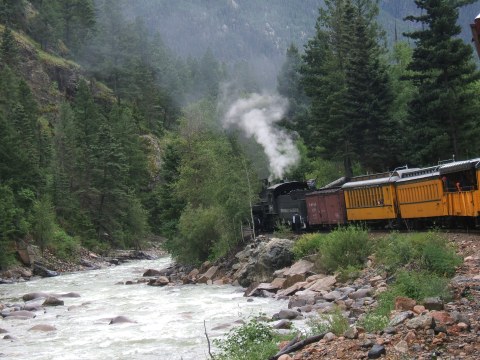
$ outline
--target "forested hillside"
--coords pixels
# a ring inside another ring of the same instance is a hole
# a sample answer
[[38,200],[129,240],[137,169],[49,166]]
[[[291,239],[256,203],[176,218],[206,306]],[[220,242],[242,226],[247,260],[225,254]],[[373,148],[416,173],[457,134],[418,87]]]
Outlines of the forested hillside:
[[[320,186],[344,175],[391,170],[400,165],[430,165],[453,155],[458,159],[479,156],[479,77],[471,44],[460,39],[459,20],[469,24],[475,16],[457,17],[479,6],[473,1],[421,0],[410,2],[373,0],[237,1],[0,0],[0,267],[15,262],[15,248],[33,243],[62,257],[75,257],[80,246],[103,252],[113,248],[141,248],[146,239],[160,240],[177,260],[194,263],[223,256],[241,241],[240,227],[251,222],[250,207],[256,200],[262,178],[316,179]],[[384,25],[407,16],[397,27],[406,32],[405,41],[385,42]],[[264,91],[265,84],[277,90]]]
[[[208,47],[219,60],[231,64],[241,61],[248,61],[255,70],[262,84],[272,85],[277,70],[283,60],[286,49],[293,43],[302,50],[306,42],[314,33],[319,8],[325,5],[325,0],[277,0],[273,1],[263,0],[244,0],[198,1],[139,0],[137,1],[125,1],[126,16],[132,19],[138,16],[144,21],[149,31],[160,32],[167,45],[176,53],[183,56],[200,57]],[[378,21],[385,30],[390,47],[396,39],[405,39],[402,34],[419,25],[403,21],[406,16],[420,13],[413,0],[380,0]],[[462,27],[461,37],[466,41],[470,41],[471,35],[469,25],[473,16],[480,12],[480,3],[465,6],[460,12],[459,23]]]

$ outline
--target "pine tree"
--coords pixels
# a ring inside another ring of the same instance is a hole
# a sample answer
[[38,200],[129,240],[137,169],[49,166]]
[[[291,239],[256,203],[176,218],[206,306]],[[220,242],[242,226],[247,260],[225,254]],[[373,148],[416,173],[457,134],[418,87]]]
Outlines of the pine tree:
[[478,152],[478,148],[473,148],[465,141],[468,137],[467,129],[478,126],[478,116],[471,111],[474,107],[474,97],[471,91],[471,86],[480,77],[472,58],[472,48],[457,37],[462,29],[456,23],[460,8],[474,0],[415,0],[415,4],[421,9],[423,15],[406,17],[407,20],[422,24],[422,29],[404,34],[415,41],[416,47],[413,53],[412,61],[408,68],[414,73],[407,78],[414,82],[417,92],[409,107],[410,114],[409,119],[412,136],[411,143],[412,157],[420,164],[429,164],[434,163],[440,159],[450,158],[452,154],[458,158],[464,157],[469,151],[473,153]]
[[306,93],[311,99],[309,122],[306,128],[310,135],[305,139],[308,145],[317,144],[317,152],[330,160],[343,160],[346,176],[352,176],[352,162],[356,161],[370,170],[378,170],[387,166],[389,162],[389,154],[385,154],[384,149],[391,136],[389,129],[392,125],[388,120],[392,97],[388,75],[385,65],[381,59],[383,53],[379,43],[382,33],[375,21],[378,10],[378,0],[325,0],[326,9],[320,9],[320,13],[316,26],[316,36],[308,42],[303,59],[305,63],[302,69],[302,83]]
[[300,121],[305,115],[305,108],[307,103],[307,99],[301,85],[301,76],[300,71],[302,64],[302,59],[297,47],[292,44],[287,50],[286,55],[286,59],[281,69],[277,78],[277,90],[279,94],[287,98],[289,103],[288,111],[286,115],[287,121],[286,126],[298,129],[301,135],[307,137],[308,133],[304,129],[304,123]]
[[24,26],[25,20],[25,8],[26,2],[23,0],[0,0],[0,22],[7,25],[8,27],[12,26],[16,28],[20,28]]
[[15,39],[11,30],[8,26],[5,26],[4,30],[2,34],[0,49],[0,64],[2,67],[6,65],[12,68],[16,68],[18,59],[18,48]]
[[351,132],[358,135],[352,141],[355,153],[361,164],[368,171],[379,172],[394,168],[398,162],[397,158],[398,150],[393,146],[397,125],[391,121],[391,109],[393,101],[393,94],[386,64],[382,58],[384,50],[379,44],[379,33],[373,20],[378,14],[378,8],[376,3],[359,1],[354,4],[353,17],[351,21],[351,31],[353,35],[349,59],[345,68],[347,90],[345,94],[346,106],[345,112],[351,123]]

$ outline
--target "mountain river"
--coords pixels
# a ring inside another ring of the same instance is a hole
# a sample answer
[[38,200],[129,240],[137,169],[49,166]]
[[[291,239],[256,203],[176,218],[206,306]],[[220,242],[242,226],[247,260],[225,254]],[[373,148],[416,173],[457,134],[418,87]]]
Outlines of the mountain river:
[[[0,359],[29,359],[33,360],[72,359],[143,359],[182,360],[197,359],[208,359],[208,347],[204,326],[204,320],[210,341],[226,334],[235,322],[263,313],[270,316],[287,306],[287,302],[264,298],[245,299],[241,288],[232,286],[190,285],[155,287],[144,284],[120,285],[115,283],[139,279],[147,268],[162,269],[169,264],[171,258],[165,257],[155,260],[132,262],[103,269],[65,274],[52,278],[37,279],[11,285],[0,285],[0,303],[23,304],[22,295],[33,292],[60,293],[77,292],[80,298],[63,298],[65,306],[49,307],[37,312],[36,318],[25,320],[0,318],[0,328],[5,329],[15,340],[0,339]],[[57,330],[49,332],[28,330],[36,324],[54,325]],[[110,318],[124,315],[136,323],[109,324]],[[44,299],[31,301],[41,304]]]

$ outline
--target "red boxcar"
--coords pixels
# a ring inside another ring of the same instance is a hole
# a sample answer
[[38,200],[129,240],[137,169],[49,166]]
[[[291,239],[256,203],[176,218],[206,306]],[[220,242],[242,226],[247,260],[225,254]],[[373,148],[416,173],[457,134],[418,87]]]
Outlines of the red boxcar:
[[346,222],[346,211],[343,190],[340,188],[332,188],[321,190],[306,194],[306,201],[308,221],[308,225],[311,227],[330,227],[345,224]]

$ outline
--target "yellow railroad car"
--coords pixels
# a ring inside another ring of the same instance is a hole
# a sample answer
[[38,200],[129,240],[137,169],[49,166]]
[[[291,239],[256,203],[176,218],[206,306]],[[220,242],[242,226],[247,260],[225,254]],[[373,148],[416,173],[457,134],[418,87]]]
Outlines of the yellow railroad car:
[[444,190],[445,194],[446,210],[447,215],[453,217],[467,217],[474,218],[480,215],[479,175],[480,158],[469,160],[449,163],[439,167],[439,172]]
[[443,185],[439,171],[439,167],[433,167],[413,170],[404,174],[396,183],[396,192],[399,212],[402,219],[436,218],[448,215]]
[[397,218],[395,183],[399,178],[397,172],[390,175],[383,177],[372,176],[372,179],[363,180],[365,177],[359,180],[355,178],[343,185],[343,187],[348,221],[390,220]]

